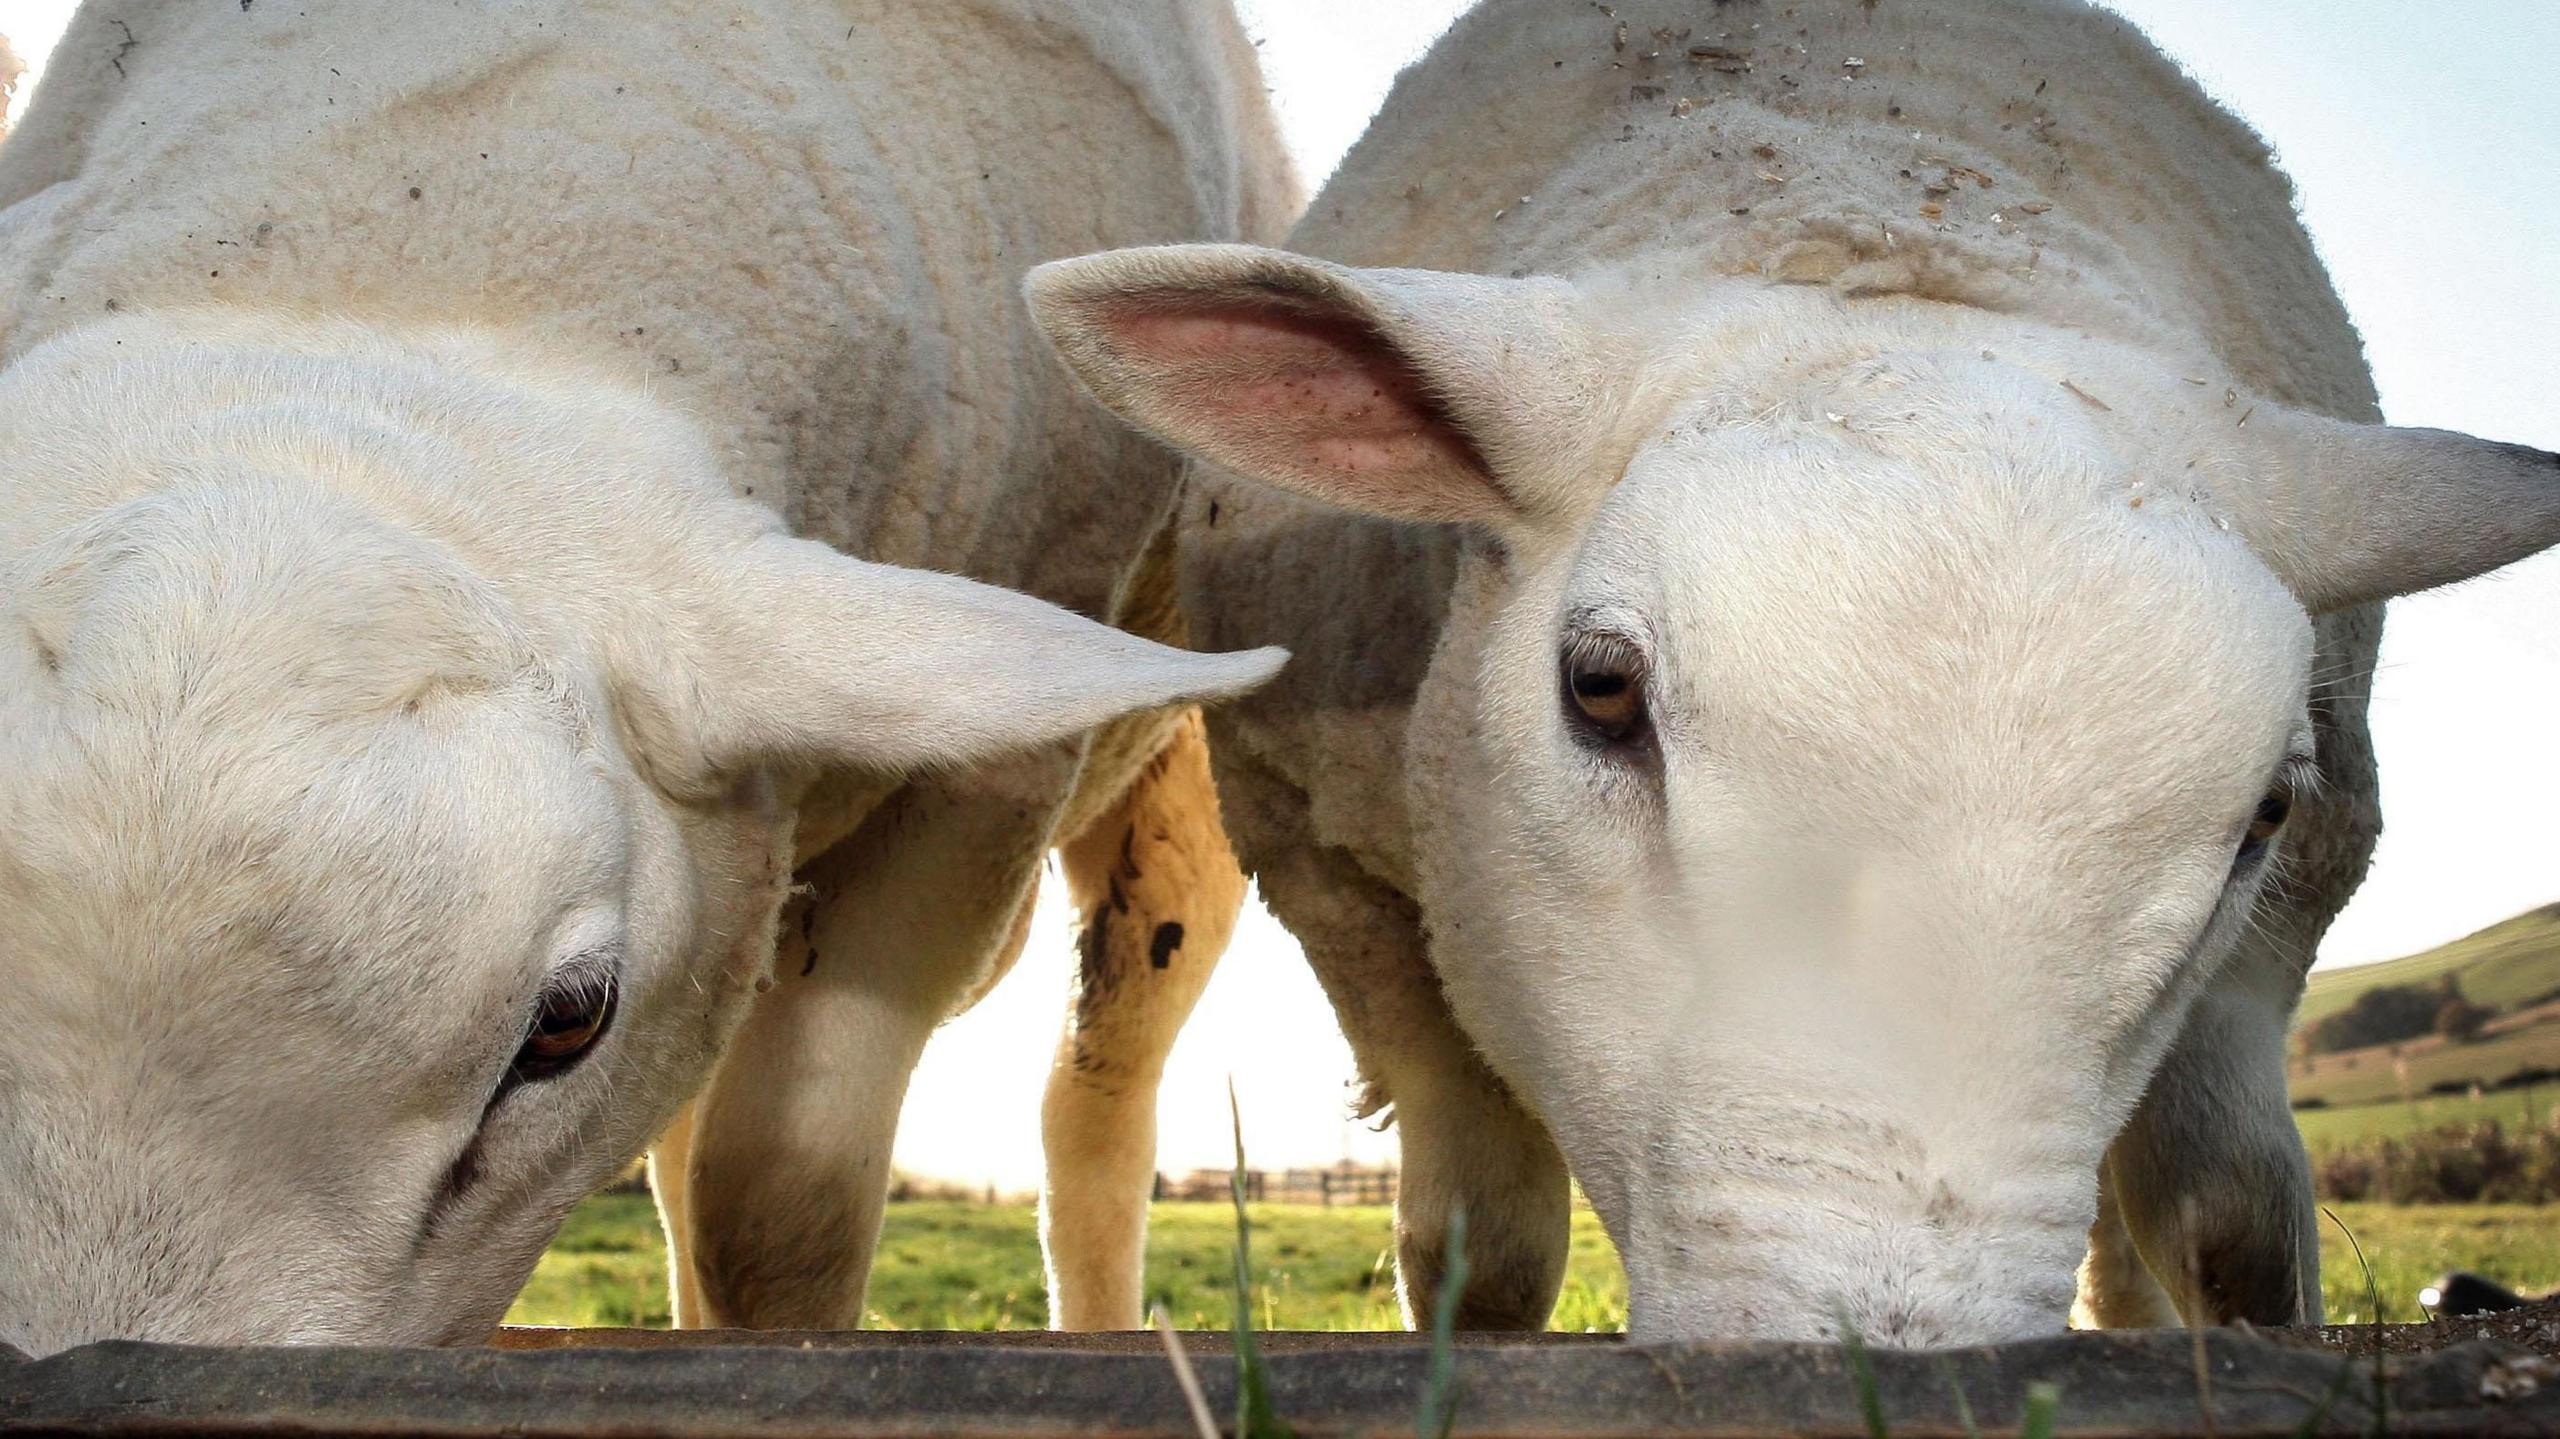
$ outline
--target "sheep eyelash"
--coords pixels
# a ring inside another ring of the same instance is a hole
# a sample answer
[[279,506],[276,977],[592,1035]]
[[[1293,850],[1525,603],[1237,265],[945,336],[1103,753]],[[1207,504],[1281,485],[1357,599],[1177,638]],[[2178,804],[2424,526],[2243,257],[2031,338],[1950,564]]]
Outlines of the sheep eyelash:
[[604,949],[582,953],[563,963],[546,976],[534,995],[535,1005],[556,992],[582,1001],[600,1000],[618,985],[622,966],[618,950]]
[[1569,616],[1564,626],[1565,638],[1560,652],[1563,665],[1569,671],[1578,664],[1599,660],[1622,661],[1633,679],[1640,683],[1651,680],[1651,649],[1637,629],[1608,611],[1584,610]]
[[1576,636],[1567,642],[1562,655],[1564,668],[1570,672],[1587,664],[1612,663],[1623,665],[1632,680],[1641,683],[1650,678],[1650,663],[1643,649],[1617,634],[1586,634]]

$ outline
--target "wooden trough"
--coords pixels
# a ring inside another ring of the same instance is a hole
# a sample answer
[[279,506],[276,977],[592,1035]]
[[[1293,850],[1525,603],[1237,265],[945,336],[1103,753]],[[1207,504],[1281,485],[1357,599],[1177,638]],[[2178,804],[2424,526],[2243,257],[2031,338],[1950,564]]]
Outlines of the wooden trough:
[[[0,1434],[100,1436],[557,1436],[561,1439],[812,1439],[867,1435],[1199,1439],[1158,1335],[506,1330],[484,1349],[212,1348],[101,1342],[36,1361],[0,1350]],[[1867,1396],[1892,1436],[2016,1433],[2031,1383],[2060,1386],[2059,1435],[2527,1435],[2560,1433],[2560,1308],[2541,1306],[2487,1320],[2298,1330],[2078,1334],[1979,1350],[1864,1355],[1873,1384],[1861,1383],[1858,1357],[1837,1346],[1786,1344],[1630,1345],[1605,1336],[1466,1336],[1456,1357],[1461,1435],[1870,1436]],[[1301,1436],[1412,1435],[1428,1350],[1410,1334],[1266,1334],[1277,1411]],[[1233,1372],[1223,1334],[1182,1336],[1220,1419],[1232,1414]]]

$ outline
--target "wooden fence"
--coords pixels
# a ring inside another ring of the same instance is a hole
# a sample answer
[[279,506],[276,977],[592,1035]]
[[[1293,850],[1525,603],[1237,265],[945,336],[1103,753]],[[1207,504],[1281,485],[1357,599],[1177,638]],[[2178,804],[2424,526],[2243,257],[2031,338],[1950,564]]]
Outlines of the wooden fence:
[[[1398,1177],[1396,1169],[1345,1164],[1326,1168],[1271,1171],[1250,1168],[1242,1172],[1246,1199],[1251,1201],[1324,1205],[1389,1205],[1396,1200]],[[1226,1202],[1231,1196],[1234,1171],[1204,1168],[1179,1177],[1157,1174],[1153,1197],[1159,1200],[1210,1202]]]
[[[1628,1435],[1747,1439],[1778,1433],[1834,1436],[2044,1431],[2060,1439],[2205,1436],[2547,1434],[2560,1430],[2560,1315],[2545,1307],[2480,1321],[2291,1330],[2111,1331],[1933,1352],[1772,1343],[1633,1345],[1602,1335],[1461,1335],[1445,1362],[1413,1333],[1262,1335],[1269,1395],[1281,1419],[1306,1435],[1409,1432],[1417,1394],[1446,1362],[1466,1431],[1557,1438]],[[1161,1334],[516,1331],[500,1334],[497,1348],[230,1348],[102,1342],[34,1360],[0,1343],[0,1434],[159,1439],[182,1435],[484,1439],[532,1433],[568,1439],[834,1439],[845,1434],[937,1435],[955,1439],[1192,1439],[1209,1426],[1188,1405],[1234,1413],[1237,1371],[1222,1333],[1193,1333],[1178,1340],[1204,1394],[1189,1402]]]

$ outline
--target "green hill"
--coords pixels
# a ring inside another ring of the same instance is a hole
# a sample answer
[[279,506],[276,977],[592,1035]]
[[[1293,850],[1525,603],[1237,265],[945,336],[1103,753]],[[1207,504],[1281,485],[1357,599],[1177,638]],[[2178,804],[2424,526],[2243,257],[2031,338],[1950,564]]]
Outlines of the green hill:
[[2444,974],[2456,975],[2465,997],[2503,1011],[2527,1001],[2560,996],[2560,902],[2536,908],[2430,950],[2396,959],[2312,973],[2295,1019],[2297,1030],[2345,1007],[2363,990],[2381,984],[2431,984]]

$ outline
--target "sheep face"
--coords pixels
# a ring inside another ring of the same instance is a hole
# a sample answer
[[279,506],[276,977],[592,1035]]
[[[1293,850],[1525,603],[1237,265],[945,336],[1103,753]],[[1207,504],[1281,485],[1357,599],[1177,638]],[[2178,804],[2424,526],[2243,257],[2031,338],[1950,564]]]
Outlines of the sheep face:
[[[2174,498],[2131,507],[2134,476],[2015,372],[1925,395],[1901,364],[1872,406],[1829,387],[1801,412],[1739,421],[1721,401],[1686,406],[1643,446],[1580,529],[1512,547],[1481,605],[1462,605],[1422,706],[1469,719],[1437,784],[1414,791],[1426,913],[1466,917],[1436,928],[1433,956],[1462,1024],[1550,1126],[1625,1254],[1639,1336],[1831,1336],[1843,1325],[1884,1345],[1986,1343],[2060,1328],[2094,1209],[2093,1176],[2197,989],[2215,970],[2282,849],[2282,820],[2312,786],[2311,623],[2242,542]],[[1909,447],[1853,426],[1891,414],[1932,437]],[[1944,446],[1947,423],[2004,408],[1991,432]]]
[[2284,856],[2288,815],[2314,798],[2313,615],[2477,573],[2560,540],[2560,479],[2549,456],[2451,435],[2345,424],[2254,402],[2153,354],[1952,306],[1628,275],[1577,283],[1346,268],[1264,250],[1183,246],[1092,257],[1034,270],[1028,294],[1061,353],[1104,403],[1237,475],[1380,516],[1469,528],[1442,633],[1376,639],[1437,646],[1405,740],[1418,898],[1451,1008],[1496,1071],[1545,1122],[1622,1249],[1639,1338],[1864,1336],[1900,1346],[1988,1342],[2060,1329],[2095,1208],[2095,1169]]
[[476,1342],[497,1322],[567,1210],[634,1157],[700,1081],[771,963],[773,922],[791,870],[795,797],[815,778],[957,764],[1064,741],[1111,715],[1255,681],[1276,661],[1179,655],[1017,595],[949,577],[862,564],[778,532],[764,513],[732,499],[690,428],[637,396],[568,376],[511,372],[467,337],[403,341],[333,327],[139,317],[29,353],[0,383],[0,843],[0,981],[13,1017],[0,1059],[0,1340],[37,1354],[108,1336],[191,1342]]
[[543,654],[502,599],[461,569],[299,487],[256,485],[142,501],[71,537],[15,636],[5,733],[13,782],[0,809],[0,893],[11,987],[26,1005],[0,1078],[0,1311],[9,1341],[39,1353],[103,1335],[195,1342],[458,1342],[486,1334],[568,1206],[613,1173],[699,1075],[756,975],[783,879],[790,825],[769,784],[746,784],[735,802],[691,813],[650,792],[624,754],[595,675]]

